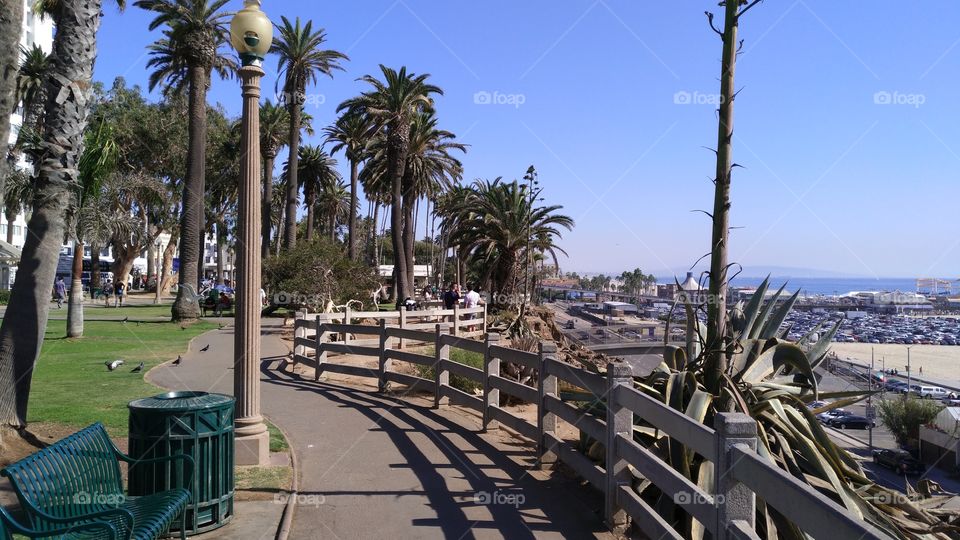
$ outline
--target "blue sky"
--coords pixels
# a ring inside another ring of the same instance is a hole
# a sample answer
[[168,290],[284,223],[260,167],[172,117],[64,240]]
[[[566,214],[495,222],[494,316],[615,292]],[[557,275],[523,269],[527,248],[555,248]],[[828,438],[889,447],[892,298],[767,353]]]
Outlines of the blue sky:
[[[471,146],[464,160],[466,178],[521,177],[531,163],[537,167],[549,201],[561,204],[578,225],[560,241],[570,257],[561,264],[567,270],[613,272],[638,267],[658,275],[690,265],[708,250],[710,233],[708,218],[692,210],[712,207],[713,154],[702,147],[715,147],[720,40],[707,26],[704,10],[719,11],[716,0],[645,1],[603,0],[448,2],[418,0],[266,1],[262,7],[274,21],[282,16],[310,18],[328,31],[328,45],[350,55],[345,71],[320,81],[309,109],[319,127],[334,121],[336,104],[365,88],[355,78],[377,71],[380,63],[426,73],[446,92],[437,102],[442,124]],[[870,277],[957,276],[960,265],[960,223],[954,210],[960,198],[960,99],[957,90],[960,79],[960,4],[947,0],[932,0],[907,9],[902,1],[832,2],[821,0],[767,0],[743,17],[740,30],[744,45],[738,66],[734,160],[745,167],[734,174],[732,225],[731,259],[743,264],[817,268]],[[96,78],[109,83],[116,75],[146,86],[146,45],[156,38],[145,30],[151,15],[132,7],[123,14],[108,6],[100,34]],[[239,90],[236,81],[215,81],[208,98],[239,114]],[[273,94],[276,59],[267,58],[264,96]]]

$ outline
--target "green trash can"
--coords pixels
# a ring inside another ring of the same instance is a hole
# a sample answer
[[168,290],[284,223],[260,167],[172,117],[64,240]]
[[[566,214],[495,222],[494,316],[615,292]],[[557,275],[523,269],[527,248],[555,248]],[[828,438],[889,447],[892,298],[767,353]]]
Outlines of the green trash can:
[[[161,457],[183,453],[193,456],[196,466],[193,485],[188,487],[192,493],[186,516],[186,534],[198,534],[218,528],[229,522],[233,515],[234,483],[234,398],[226,395],[204,392],[178,391],[136,400],[129,403],[129,456],[138,459]],[[183,487],[186,480],[181,462],[171,461],[135,467],[129,473],[129,493],[134,496],[150,494],[177,487]],[[179,532],[179,519],[171,529]]]

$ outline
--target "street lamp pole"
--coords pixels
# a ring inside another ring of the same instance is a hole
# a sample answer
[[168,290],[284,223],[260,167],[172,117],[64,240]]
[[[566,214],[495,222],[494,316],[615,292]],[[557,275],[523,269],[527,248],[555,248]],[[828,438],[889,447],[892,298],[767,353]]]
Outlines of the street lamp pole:
[[154,266],[155,270],[155,295],[154,304],[161,304],[161,268],[162,258],[160,253],[160,249],[162,244],[158,238],[155,245],[155,262]]
[[912,377],[911,370],[910,351],[913,346],[907,346],[907,390],[906,395],[909,396],[912,389]]
[[874,348],[871,346],[871,362],[868,377],[869,384],[868,388],[870,392],[867,398],[867,414],[866,414],[868,422],[868,442],[871,456],[873,452],[873,430],[874,412],[872,404],[872,400],[874,381],[873,377],[874,371]]
[[261,221],[259,123],[260,82],[264,72],[260,66],[272,42],[273,25],[260,9],[260,0],[245,0],[243,9],[236,14],[231,23],[231,42],[240,54],[242,65],[239,72],[242,87],[243,105],[238,215],[237,256],[235,262],[239,267],[235,291],[234,394],[236,398],[235,439],[235,462],[239,465],[266,465],[269,461],[269,435],[260,410],[260,373],[259,369],[261,346],[260,328],[261,248]]

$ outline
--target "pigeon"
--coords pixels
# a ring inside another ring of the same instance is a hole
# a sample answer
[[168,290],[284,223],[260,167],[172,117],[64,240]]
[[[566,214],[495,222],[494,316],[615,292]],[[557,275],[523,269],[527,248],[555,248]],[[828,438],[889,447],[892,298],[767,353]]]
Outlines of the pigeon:
[[209,350],[210,349],[210,345],[209,344],[200,349],[200,352],[205,352]]
[[120,366],[124,364],[123,360],[118,359],[111,362],[109,361],[104,362],[110,372],[115,370]]
[[219,330],[223,330],[225,327],[225,325],[221,323],[219,323]]
[[126,316],[121,322],[124,324],[126,324],[129,320],[129,316]]
[[137,326],[140,326],[141,325],[141,321],[139,320],[137,320],[136,323]]
[[177,358],[172,364],[175,366],[179,366],[182,360],[182,358],[179,354]]
[[144,363],[140,362],[136,367],[131,370],[131,373],[140,373],[144,367]]

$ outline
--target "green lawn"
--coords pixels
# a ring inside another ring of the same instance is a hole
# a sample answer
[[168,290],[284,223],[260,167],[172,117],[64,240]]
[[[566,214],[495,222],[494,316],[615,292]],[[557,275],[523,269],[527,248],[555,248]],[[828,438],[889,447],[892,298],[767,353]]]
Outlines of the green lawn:
[[[184,352],[190,339],[218,326],[214,323],[202,322],[181,328],[179,324],[169,322],[135,324],[131,323],[87,321],[85,325],[85,336],[80,339],[65,339],[65,321],[50,321],[41,354],[36,366],[31,389],[28,417],[29,422],[50,422],[69,425],[80,428],[100,420],[114,437],[125,437],[127,433],[128,402],[134,399],[160,393],[160,389],[144,381],[144,374],[152,367],[169,360]],[[103,362],[122,358],[126,363],[114,372],[108,371]],[[128,310],[165,309],[168,315],[170,306],[124,307]],[[142,360],[146,366],[141,374],[135,374],[130,372]]]
[[[119,308],[109,307],[105,307],[102,301],[95,302],[89,301],[84,306],[84,316],[93,319],[100,318],[129,317],[133,320],[161,317],[169,318],[171,315],[171,303],[156,305],[151,304],[137,305],[125,305]],[[64,308],[59,310],[53,305],[50,311],[50,317],[65,318],[67,314],[66,304],[64,304]]]

